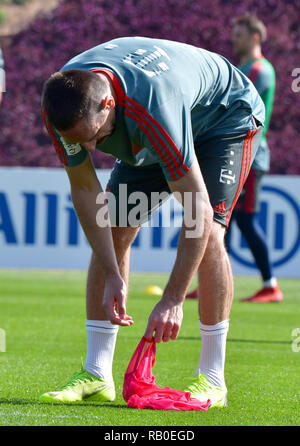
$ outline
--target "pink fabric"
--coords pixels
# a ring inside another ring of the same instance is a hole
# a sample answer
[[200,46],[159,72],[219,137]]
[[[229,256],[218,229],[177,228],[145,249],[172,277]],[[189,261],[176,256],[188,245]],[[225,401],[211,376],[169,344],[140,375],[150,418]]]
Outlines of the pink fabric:
[[155,377],[152,372],[152,368],[155,362],[156,345],[154,341],[149,342],[143,336],[130,361],[124,378],[123,393],[124,398],[130,408],[167,410],[208,410],[210,404],[210,400],[203,402],[190,398],[191,393],[172,389],[168,387],[162,388],[158,387],[155,383]]

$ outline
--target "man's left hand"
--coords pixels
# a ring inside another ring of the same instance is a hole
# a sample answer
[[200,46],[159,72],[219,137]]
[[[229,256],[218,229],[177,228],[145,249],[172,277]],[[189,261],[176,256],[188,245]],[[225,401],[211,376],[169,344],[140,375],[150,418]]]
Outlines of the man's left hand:
[[[156,305],[153,310],[150,316],[148,321],[148,325],[145,334],[145,338],[150,340],[154,337],[154,341],[158,343],[162,341],[166,342],[170,339],[175,340],[177,337],[182,323],[183,315],[182,303],[175,304],[175,303],[169,300],[162,298]],[[155,335],[153,334],[155,331]]]

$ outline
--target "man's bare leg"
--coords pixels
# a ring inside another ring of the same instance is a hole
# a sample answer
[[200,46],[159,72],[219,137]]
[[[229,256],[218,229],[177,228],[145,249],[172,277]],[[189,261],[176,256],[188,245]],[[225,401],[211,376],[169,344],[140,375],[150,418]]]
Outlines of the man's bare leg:
[[[112,380],[112,365],[115,346],[119,325],[114,325],[108,320],[102,305],[102,300],[105,282],[100,266],[97,261],[96,257],[92,254],[91,260],[88,272],[87,283],[86,305],[87,323],[87,353],[84,368],[94,375],[106,380]],[[138,232],[139,228],[123,227],[114,227],[112,231],[114,246],[121,276],[125,282],[128,291],[130,258],[130,247]]]
[[208,242],[205,253],[198,270],[199,285],[199,307],[200,327],[202,338],[202,343],[200,361],[197,370],[205,374],[208,379],[214,384],[222,388],[226,388],[224,376],[226,341],[227,333],[229,325],[229,316],[233,298],[233,279],[230,261],[224,243],[225,228],[218,223],[214,222]]
[[204,255],[198,270],[198,274],[199,306],[199,316],[203,324],[209,325],[213,325],[218,323],[229,317],[231,307],[233,298],[233,279],[230,261],[224,243],[225,228],[218,223],[214,222]]
[[[86,309],[87,319],[98,320],[108,320],[102,306],[102,300],[104,289],[104,279],[101,268],[94,254],[92,254],[87,277],[86,302]],[[129,277],[130,248],[140,228],[124,227],[112,227],[112,233],[116,255],[121,276],[125,282],[128,290]]]

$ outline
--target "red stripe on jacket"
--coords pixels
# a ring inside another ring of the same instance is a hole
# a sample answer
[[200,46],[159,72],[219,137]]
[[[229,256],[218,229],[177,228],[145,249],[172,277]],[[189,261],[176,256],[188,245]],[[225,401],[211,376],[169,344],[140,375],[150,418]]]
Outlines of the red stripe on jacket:
[[[167,147],[162,140],[160,136],[152,125],[147,121],[142,113],[129,105],[125,103],[125,105],[124,103],[125,110],[129,110],[135,115],[139,116],[140,120],[142,121],[158,142],[159,144],[160,142],[160,147],[163,147],[166,153],[170,158],[172,161],[177,173],[177,176],[182,177],[184,174],[181,173],[180,169],[180,165],[172,153]],[[161,156],[162,152],[160,149],[158,152]],[[164,155],[164,160],[168,159]],[[153,139],[151,139],[152,145],[153,143]],[[157,149],[157,145],[155,145],[156,150]],[[170,164],[168,161],[168,166],[170,166]],[[147,132],[148,138],[149,136]],[[136,121],[139,122],[141,121]],[[141,126],[140,127],[143,129]]]
[[128,116],[137,121],[137,122],[139,126],[143,131],[145,133],[146,133],[149,139],[152,143],[154,147],[155,147],[159,154],[165,162],[168,168],[173,180],[176,181],[177,179],[172,167],[167,159],[155,142],[152,137],[148,130],[143,126],[139,117],[130,113],[126,108],[124,112],[127,116]]
[[[146,109],[139,104],[138,103],[127,96],[124,98],[133,105],[137,107],[148,119],[150,121],[156,126],[158,130],[162,133],[169,143],[180,160],[183,168],[187,173],[190,170],[185,165],[183,161],[183,157],[182,154],[170,136],[163,128],[146,110]],[[169,148],[163,143],[166,151],[171,153]]]
[[[118,104],[132,111],[134,114],[139,116],[139,119],[133,118],[132,114],[125,113],[125,114],[138,122],[139,126],[143,131],[149,137],[149,132],[145,132],[145,127],[141,124],[141,120],[152,133],[160,144],[163,149],[173,162],[178,176],[181,177],[185,175],[180,171],[181,167],[186,173],[190,170],[184,163],[182,154],[170,136],[154,118],[147,112],[145,108],[126,95],[119,80],[112,71],[105,69],[92,69],[93,72],[106,74],[112,82],[117,95]],[[178,179],[171,170],[170,172],[171,165],[165,156],[163,156],[162,152],[156,143],[153,143],[153,138],[149,138],[153,145],[161,157],[166,163],[169,170],[174,181]],[[164,142],[159,134],[159,132],[166,138],[173,150],[180,160],[181,164],[177,161],[174,154]],[[138,109],[136,110],[127,103],[129,103]],[[148,122],[144,119],[148,119]]]

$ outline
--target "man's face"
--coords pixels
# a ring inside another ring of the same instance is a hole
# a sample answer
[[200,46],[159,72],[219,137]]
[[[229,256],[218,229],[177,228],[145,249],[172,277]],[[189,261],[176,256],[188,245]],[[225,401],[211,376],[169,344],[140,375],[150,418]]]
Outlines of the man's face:
[[97,145],[103,144],[113,132],[115,127],[115,107],[107,107],[98,114],[90,122],[85,119],[78,121],[74,127],[65,131],[59,131],[59,134],[64,138],[66,142],[70,144],[74,144],[78,143],[85,147],[89,152],[95,151]]
[[241,57],[242,56],[248,54],[252,49],[255,43],[254,41],[253,34],[250,33],[246,25],[235,25],[232,30],[232,34],[231,39],[233,45],[233,49],[234,53]]

